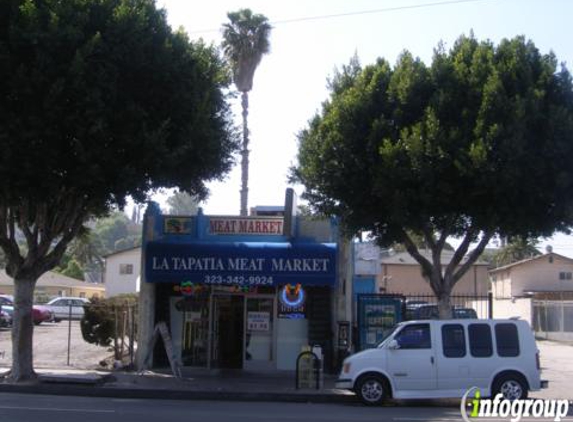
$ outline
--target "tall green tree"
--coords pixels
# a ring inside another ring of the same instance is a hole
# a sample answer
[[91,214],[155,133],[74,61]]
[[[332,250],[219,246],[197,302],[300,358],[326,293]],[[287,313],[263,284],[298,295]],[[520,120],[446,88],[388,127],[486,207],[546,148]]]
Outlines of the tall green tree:
[[[133,223],[126,214],[120,211],[113,211],[106,217],[97,219],[93,228],[91,231],[93,243],[100,248],[100,255],[103,256],[118,251],[118,250],[132,247],[141,244],[141,225]],[[119,241],[123,245],[125,245],[121,248],[116,247]]]
[[[367,67],[347,66],[332,83],[330,98],[299,136],[298,164],[292,169],[292,178],[306,186],[304,196],[310,204],[326,213],[338,215],[350,233],[369,230],[381,244],[401,243],[422,267],[438,300],[441,318],[451,315],[450,295],[454,286],[478,258],[493,235],[535,237],[568,230],[572,222],[573,198],[573,166],[569,163],[573,153],[573,94],[570,74],[564,66],[558,68],[554,54],[541,54],[532,42],[522,37],[501,41],[498,46],[462,35],[448,52],[442,46],[436,50],[430,66],[405,51],[394,66],[382,59]],[[442,270],[440,257],[449,237],[458,237],[460,241],[449,264]],[[431,260],[423,257],[410,233],[421,234],[432,253]]]
[[168,214],[175,215],[193,215],[197,214],[199,206],[198,198],[194,197],[183,191],[178,191],[166,199],[167,204],[169,207]]
[[[156,188],[186,186],[193,194],[205,195],[205,181],[221,178],[230,168],[237,145],[231,131],[232,119],[225,93],[231,82],[223,62],[214,46],[190,42],[185,33],[172,31],[167,22],[165,11],[157,9],[154,0],[5,0],[0,3],[0,164],[0,245],[7,258],[6,270],[15,282],[15,308],[12,335],[12,379],[18,381],[34,378],[32,304],[35,282],[45,272],[55,267],[69,244],[83,229],[84,223],[115,208],[122,208],[128,195],[140,202],[146,200],[148,191]],[[20,232],[25,239],[25,249],[16,242]]]
[[247,120],[248,114],[248,92],[252,89],[255,70],[261,62],[262,56],[270,51],[269,36],[272,28],[265,16],[260,14],[253,14],[250,9],[241,9],[227,14],[230,22],[223,25],[223,50],[231,65],[233,72],[234,82],[241,95],[243,126],[243,139],[241,151],[241,182],[240,215],[246,217],[248,202],[249,154],[248,146],[249,142],[249,133]]

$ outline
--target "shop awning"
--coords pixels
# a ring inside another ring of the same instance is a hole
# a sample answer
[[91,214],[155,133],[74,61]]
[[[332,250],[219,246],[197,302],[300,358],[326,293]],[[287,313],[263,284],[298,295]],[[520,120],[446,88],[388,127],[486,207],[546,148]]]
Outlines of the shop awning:
[[263,242],[210,242],[168,243],[157,241],[148,243],[145,248],[145,278],[147,282],[158,283],[181,283],[186,282],[215,285],[270,286],[299,283],[309,285],[334,286],[336,274],[336,243],[293,243],[283,242],[279,243]]

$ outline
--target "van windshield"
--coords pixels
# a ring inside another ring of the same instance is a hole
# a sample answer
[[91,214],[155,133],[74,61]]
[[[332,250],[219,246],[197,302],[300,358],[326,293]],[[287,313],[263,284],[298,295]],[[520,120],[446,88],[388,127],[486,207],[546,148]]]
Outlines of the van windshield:
[[383,338],[381,342],[375,347],[378,348],[383,348],[385,344],[390,340],[397,331],[397,330],[403,326],[403,323],[399,323],[394,326],[383,333]]

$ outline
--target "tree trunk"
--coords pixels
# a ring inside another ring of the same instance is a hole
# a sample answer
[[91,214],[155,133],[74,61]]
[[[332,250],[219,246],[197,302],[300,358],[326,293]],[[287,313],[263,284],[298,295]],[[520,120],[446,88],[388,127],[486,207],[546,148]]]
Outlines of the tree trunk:
[[33,365],[33,331],[34,327],[32,310],[34,289],[36,284],[36,279],[25,279],[15,278],[14,281],[14,308],[12,333],[12,366],[10,376],[12,380],[17,382],[24,381],[36,378],[36,374]]
[[240,192],[241,196],[240,201],[241,203],[240,216],[247,216],[248,212],[247,208],[248,204],[248,190],[249,168],[249,152],[248,148],[249,140],[249,134],[247,122],[248,112],[248,92],[242,92],[242,106],[243,128],[243,141],[241,154],[242,158],[241,163],[241,177],[242,183]]
[[450,292],[441,292],[437,295],[438,303],[438,307],[439,319],[448,319],[452,318],[452,310],[450,298]]
[[451,282],[448,280],[441,274],[439,268],[437,271],[434,267],[434,271],[429,275],[431,288],[437,300],[438,312],[439,319],[450,319],[452,316],[452,311],[450,299],[451,293]]

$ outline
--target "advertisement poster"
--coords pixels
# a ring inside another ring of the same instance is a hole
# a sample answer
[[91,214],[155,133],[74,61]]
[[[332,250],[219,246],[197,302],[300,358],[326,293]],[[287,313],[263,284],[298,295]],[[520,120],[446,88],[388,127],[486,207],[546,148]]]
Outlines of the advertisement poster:
[[252,331],[270,331],[270,312],[247,312],[247,330]]

